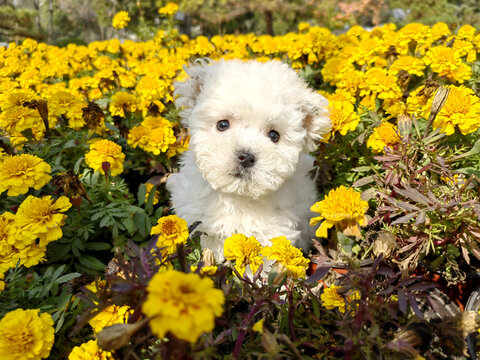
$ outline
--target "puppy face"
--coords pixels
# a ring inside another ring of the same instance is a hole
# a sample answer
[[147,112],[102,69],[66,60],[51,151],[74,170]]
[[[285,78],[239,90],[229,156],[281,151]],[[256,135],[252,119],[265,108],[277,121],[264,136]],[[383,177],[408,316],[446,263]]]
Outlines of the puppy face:
[[193,153],[200,171],[212,188],[224,192],[255,198],[276,190],[294,173],[301,151],[308,151],[314,140],[330,129],[327,110],[327,100],[310,90],[294,71],[284,64],[277,62],[262,63],[254,62],[236,61],[221,61],[210,64],[202,62],[188,70],[191,79],[181,84],[176,84],[176,105],[184,108],[182,115],[185,125],[190,128],[191,136],[190,149]]

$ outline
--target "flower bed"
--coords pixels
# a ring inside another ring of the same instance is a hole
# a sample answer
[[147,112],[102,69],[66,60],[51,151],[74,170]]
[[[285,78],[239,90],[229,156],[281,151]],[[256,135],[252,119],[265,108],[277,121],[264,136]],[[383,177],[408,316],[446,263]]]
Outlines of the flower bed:
[[[230,35],[190,39],[173,31],[159,31],[151,41],[139,42],[113,40],[61,48],[29,40],[0,49],[0,277],[0,334],[0,357],[20,358],[155,358],[209,358],[258,356],[315,359],[340,358],[403,358],[432,354],[462,354],[462,337],[454,348],[444,341],[447,329],[462,320],[451,314],[438,320],[423,309],[444,307],[433,295],[435,285],[412,273],[417,269],[439,273],[450,284],[460,283],[476,269],[480,255],[479,190],[480,128],[479,73],[480,34],[470,25],[453,31],[443,22],[430,27],[414,23],[399,29],[390,24],[367,31],[357,26],[338,36],[328,30],[301,24],[299,32],[280,36]],[[327,140],[316,149],[319,202],[312,205],[313,223],[320,223],[314,250],[307,259],[283,237],[272,239],[272,246],[263,248],[254,238],[234,233],[225,243],[226,264],[216,264],[208,252],[202,252],[194,226],[170,214],[164,179],[177,167],[178,156],[188,148],[188,130],[181,127],[173,102],[173,82],[185,79],[184,64],[198,57],[280,60],[288,63],[328,99],[333,128]],[[17,342],[19,321],[28,321],[21,350]],[[351,270],[341,277],[329,268],[340,263]],[[309,262],[317,264],[317,271],[307,271]]]

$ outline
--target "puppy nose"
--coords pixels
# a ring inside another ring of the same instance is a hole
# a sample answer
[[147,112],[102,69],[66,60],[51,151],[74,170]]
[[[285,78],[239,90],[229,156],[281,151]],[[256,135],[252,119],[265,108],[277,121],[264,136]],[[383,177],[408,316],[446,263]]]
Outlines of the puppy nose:
[[254,155],[248,152],[239,152],[237,156],[238,156],[238,160],[241,166],[245,168],[247,168],[252,167],[255,163],[256,160]]

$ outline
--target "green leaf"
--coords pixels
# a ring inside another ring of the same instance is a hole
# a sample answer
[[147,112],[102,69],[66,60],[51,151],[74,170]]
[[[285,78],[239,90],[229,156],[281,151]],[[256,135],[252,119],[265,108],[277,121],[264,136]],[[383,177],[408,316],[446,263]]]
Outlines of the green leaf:
[[61,284],[62,283],[69,281],[82,275],[79,273],[69,273],[71,274],[66,274],[62,276],[55,280],[55,283]]
[[126,229],[130,235],[133,235],[135,229],[134,222],[132,217],[129,217],[124,219],[123,224]]
[[90,269],[98,271],[104,271],[106,267],[107,266],[94,257],[89,255],[84,255],[78,258],[78,259],[81,265],[82,265]]
[[478,140],[477,140],[473,146],[469,151],[465,153],[454,157],[449,160],[457,160],[463,158],[472,156],[476,155],[480,153],[480,139]]
[[100,251],[107,250],[111,249],[111,245],[109,243],[101,242],[89,242],[85,244],[85,248],[89,250]]
[[138,202],[140,206],[144,204],[145,202],[146,193],[147,191],[146,186],[145,184],[141,184],[139,187],[138,194],[137,192]]
[[60,316],[60,317],[56,323],[55,329],[55,333],[58,333],[62,327],[64,323],[65,317],[65,312],[62,312]]
[[65,268],[65,265],[62,265],[58,267],[52,275],[51,279],[54,281],[56,279],[62,274]]
[[111,226],[114,222],[112,217],[110,215],[106,217],[105,217],[100,221],[99,226],[100,227],[107,227]]
[[71,139],[73,140],[69,140],[62,145],[63,149],[65,149],[75,147],[77,146],[75,142],[75,140]]
[[105,211],[99,211],[92,215],[91,220],[94,221],[95,221],[107,215],[107,212]]
[[80,157],[76,162],[73,169],[75,174],[78,174],[79,172],[80,165],[81,165],[84,159],[84,157]]
[[143,213],[136,213],[133,218],[133,221],[135,229],[137,230],[142,237],[144,237],[147,235],[145,223],[146,223],[146,215]]

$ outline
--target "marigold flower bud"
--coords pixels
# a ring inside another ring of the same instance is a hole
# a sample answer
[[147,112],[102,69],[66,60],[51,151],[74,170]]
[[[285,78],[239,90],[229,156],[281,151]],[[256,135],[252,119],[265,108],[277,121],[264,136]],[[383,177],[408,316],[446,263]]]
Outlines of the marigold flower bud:
[[205,248],[202,253],[202,260],[204,264],[204,266],[208,267],[209,266],[215,266],[216,264],[213,252],[210,249],[206,248]]
[[412,128],[412,120],[409,116],[405,115],[400,115],[397,120],[397,127],[402,138],[408,138],[408,134],[409,135]]
[[146,318],[141,321],[133,324],[116,324],[106,327],[97,334],[97,340],[98,346],[104,350],[109,351],[117,350],[124,346],[130,340],[131,336],[147,323],[149,319]]

